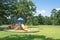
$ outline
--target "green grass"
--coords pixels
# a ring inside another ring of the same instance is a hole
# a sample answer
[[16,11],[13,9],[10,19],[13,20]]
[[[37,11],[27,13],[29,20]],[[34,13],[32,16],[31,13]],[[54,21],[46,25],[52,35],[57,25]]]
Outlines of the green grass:
[[[0,31],[0,40],[60,40],[60,26],[48,25],[39,25],[37,26],[33,26],[29,29],[34,30],[34,28],[40,28],[38,30],[41,32],[33,33],[16,33],[10,32]],[[2,28],[3,26],[3,28],[8,26],[4,25],[2,26],[0,26]]]

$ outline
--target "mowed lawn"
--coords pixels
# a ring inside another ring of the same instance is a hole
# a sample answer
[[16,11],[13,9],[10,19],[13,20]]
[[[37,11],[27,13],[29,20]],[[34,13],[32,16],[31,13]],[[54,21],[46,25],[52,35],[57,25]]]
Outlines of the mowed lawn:
[[[48,25],[40,25],[36,26],[30,26],[32,27],[28,29],[32,30],[34,30],[36,29],[34,28],[39,28],[37,29],[36,30],[39,30],[39,32],[33,33],[18,33],[12,32],[0,31],[0,40],[60,40],[60,26]],[[8,25],[2,25],[4,26],[0,26],[0,28],[3,28],[7,26]]]

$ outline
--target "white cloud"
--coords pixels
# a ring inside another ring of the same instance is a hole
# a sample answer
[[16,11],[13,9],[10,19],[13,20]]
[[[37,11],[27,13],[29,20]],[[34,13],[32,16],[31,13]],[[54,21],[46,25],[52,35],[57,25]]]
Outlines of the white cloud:
[[56,10],[60,10],[60,8],[56,8]]
[[43,10],[37,10],[37,13],[45,13],[47,11]]
[[46,10],[36,10],[35,16],[38,16],[40,14],[44,15],[46,12]]

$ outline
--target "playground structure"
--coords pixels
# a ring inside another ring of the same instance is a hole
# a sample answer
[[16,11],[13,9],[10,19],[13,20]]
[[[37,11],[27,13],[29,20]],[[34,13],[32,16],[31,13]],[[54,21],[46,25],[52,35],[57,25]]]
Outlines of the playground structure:
[[25,26],[23,23],[23,21],[24,19],[20,17],[20,18],[17,19],[17,22],[15,18],[14,20],[16,21],[13,23],[12,22],[12,27],[14,27],[14,30],[20,30],[29,31],[26,24]]
[[[40,31],[36,28],[32,30],[30,30],[26,24],[22,22],[24,22],[24,19],[20,17],[21,18],[17,18],[19,19],[14,18],[12,24],[11,23],[11,28],[7,30],[4,31],[15,32],[38,32]],[[22,31],[23,30],[25,31]]]
[[15,24],[11,27],[14,27],[14,30],[21,30],[28,31],[28,29],[27,25],[22,24],[20,27],[18,24]]

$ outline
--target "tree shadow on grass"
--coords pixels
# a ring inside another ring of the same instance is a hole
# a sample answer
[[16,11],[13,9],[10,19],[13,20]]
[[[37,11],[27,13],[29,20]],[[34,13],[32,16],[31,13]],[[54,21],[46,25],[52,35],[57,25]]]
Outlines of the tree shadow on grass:
[[3,31],[5,29],[1,27],[0,26],[0,31]]
[[2,26],[4,27],[0,27],[0,31],[4,31],[6,29],[11,29],[11,26],[6,27]]
[[7,36],[3,38],[0,38],[0,40],[60,40],[60,39],[59,39],[47,38],[45,36],[41,35],[10,35],[12,36]]

